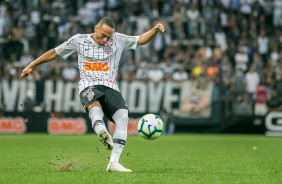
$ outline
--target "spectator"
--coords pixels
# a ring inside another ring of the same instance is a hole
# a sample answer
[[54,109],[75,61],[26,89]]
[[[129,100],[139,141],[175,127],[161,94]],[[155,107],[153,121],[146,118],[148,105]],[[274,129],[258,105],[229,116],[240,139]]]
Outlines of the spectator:
[[260,55],[256,52],[253,54],[253,64],[255,68],[255,70],[259,75],[262,80],[263,74],[263,62]]
[[7,40],[6,43],[3,44],[2,50],[3,56],[6,61],[11,62],[19,61],[20,58],[24,50],[24,46],[20,39],[18,35],[18,29],[13,29],[11,33],[6,39]]
[[164,79],[164,75],[163,71],[162,71],[157,63],[153,63],[151,69],[148,70],[148,80],[154,82],[160,82]]
[[47,77],[52,79],[55,80],[60,80],[62,79],[61,75],[62,71],[61,63],[57,62],[55,62],[51,63],[50,71],[49,69],[48,75]]
[[196,4],[192,4],[192,8],[187,10],[186,14],[188,19],[188,31],[189,29],[188,34],[190,38],[195,37],[198,29],[198,21],[200,17],[200,13]]
[[275,65],[276,66],[278,62],[279,58],[278,47],[277,46],[273,46],[273,47],[270,54],[270,59],[274,66]]
[[[106,15],[115,19],[123,33],[137,34],[158,20],[162,20],[166,28],[166,32],[155,37],[151,46],[143,47],[136,53],[125,52],[122,58],[124,62],[120,72],[124,80],[131,80],[135,77],[140,80],[146,81],[153,66],[147,63],[158,63],[160,68],[164,72],[157,72],[162,81],[171,81],[178,65],[184,65],[184,69],[191,80],[198,78],[206,79],[210,72],[211,67],[220,67],[219,75],[215,75],[225,86],[224,90],[231,90],[237,95],[241,93],[244,88],[244,75],[247,71],[248,66],[254,65],[264,85],[266,85],[269,91],[280,89],[280,65],[282,61],[281,0],[227,0],[209,1],[205,0],[197,1],[171,1],[155,0],[151,2],[142,0],[128,1],[112,0],[107,3],[101,0],[89,1],[73,0],[69,1],[55,0],[51,1],[34,1],[14,3],[7,1],[0,3],[0,79],[16,79],[18,70],[23,63],[27,63],[34,57],[41,55],[41,49],[56,44],[77,33],[92,32],[92,25],[98,17]],[[36,71],[34,76],[29,75],[31,80],[49,79],[60,80],[63,72],[68,75],[68,62],[56,62],[56,65],[44,64]],[[220,48],[221,54],[214,59],[214,54]],[[156,77],[151,72],[151,77]],[[137,69],[136,65],[142,66]],[[70,57],[69,62],[73,62]]]
[[173,73],[172,78],[174,81],[179,82],[187,81],[188,79],[188,74],[185,70],[184,66],[180,65],[177,70],[177,71]]
[[273,26],[276,27],[282,27],[282,18],[281,20],[282,14],[282,1],[280,0],[274,0],[274,4],[273,19]]
[[68,62],[66,66],[66,68],[65,66],[62,70],[62,76],[64,80],[69,81],[73,81],[73,82],[78,80],[79,76],[79,74],[78,69],[73,66],[73,63],[69,62]]
[[175,4],[172,17],[173,27],[173,35],[174,39],[179,40],[181,40],[185,38],[185,34],[183,25],[184,21],[184,16],[181,10],[180,4],[178,3],[176,3],[176,6]]
[[249,58],[247,52],[248,52],[247,47],[243,46],[242,45],[239,49],[239,52],[236,53],[234,58],[235,60],[235,68],[237,69],[241,68],[239,69],[242,69],[243,72],[246,72],[247,71],[247,67],[249,60]]
[[245,90],[245,79],[243,71],[241,68],[236,68],[236,70],[235,74],[232,79],[231,84],[231,88],[235,98],[242,98],[243,94],[244,96]]
[[20,56],[19,63],[21,67],[23,67],[27,65],[34,60],[33,56],[28,52],[24,52],[23,55]]
[[136,75],[136,79],[146,81],[148,76],[148,69],[147,65],[148,65],[146,61],[142,61],[144,62],[140,62],[139,67],[137,69]]
[[59,33],[57,26],[55,22],[51,22],[49,25],[48,29],[47,42],[47,48],[48,50],[55,47],[57,44],[58,37]]
[[219,27],[217,32],[215,32],[215,36],[216,44],[220,47],[222,51],[226,51],[227,47],[227,44],[226,35],[221,28],[220,29]]
[[172,40],[170,32],[169,34],[169,29],[163,34],[157,34],[153,41],[153,48],[158,54],[158,56],[160,60],[163,59],[163,55],[167,47],[167,46],[171,44],[171,40]]
[[252,11],[252,6],[253,0],[241,0],[241,5],[240,10],[244,16],[248,19]]
[[269,40],[264,29],[263,28],[260,32],[260,35],[259,35],[257,40],[258,44],[258,53],[262,56],[264,64],[264,66],[266,65],[268,58],[267,60],[269,49]]
[[259,74],[255,71],[255,67],[253,66],[251,66],[245,76],[246,86],[246,91],[248,95],[248,100],[249,104],[253,104],[253,102],[257,89],[257,88],[260,83],[260,79]]
[[174,73],[177,67],[177,64],[176,64],[171,61],[172,59],[170,57],[166,57],[164,62],[160,63],[160,65],[159,65],[161,70],[165,73],[164,74],[170,73],[170,74]]
[[131,67],[129,67],[127,72],[123,75],[123,80],[127,81],[131,81],[129,82],[136,80],[135,68]]
[[229,59],[227,55],[223,55],[222,57],[223,57],[220,63],[220,71],[223,76],[231,71],[232,71],[232,66]]

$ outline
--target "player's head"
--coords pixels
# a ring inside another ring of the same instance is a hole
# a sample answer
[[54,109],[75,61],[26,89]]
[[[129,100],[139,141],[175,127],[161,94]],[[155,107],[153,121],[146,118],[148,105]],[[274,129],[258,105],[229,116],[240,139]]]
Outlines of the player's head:
[[115,31],[115,25],[114,21],[111,18],[105,17],[101,19],[97,25],[95,25],[94,30],[94,40],[95,40],[97,44],[102,46],[104,45],[110,40],[113,35]]

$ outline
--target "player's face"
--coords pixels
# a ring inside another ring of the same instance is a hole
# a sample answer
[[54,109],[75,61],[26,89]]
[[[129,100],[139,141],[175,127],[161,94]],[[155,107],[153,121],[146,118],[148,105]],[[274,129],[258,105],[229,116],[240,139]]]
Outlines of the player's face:
[[94,31],[95,31],[94,38],[95,41],[98,45],[103,46],[110,40],[113,35],[115,30],[107,25],[105,24],[101,25],[103,26],[97,25],[95,26]]

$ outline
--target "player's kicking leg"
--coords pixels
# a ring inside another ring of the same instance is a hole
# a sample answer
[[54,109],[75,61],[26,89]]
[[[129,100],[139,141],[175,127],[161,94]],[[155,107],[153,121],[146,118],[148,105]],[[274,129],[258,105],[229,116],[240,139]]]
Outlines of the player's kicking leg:
[[126,109],[119,109],[114,113],[113,117],[112,117],[116,125],[115,130],[113,137],[113,149],[111,154],[110,161],[108,165],[106,170],[110,172],[132,172],[132,170],[126,168],[119,163],[119,161],[121,154],[126,142],[127,136],[128,113],[128,110]]

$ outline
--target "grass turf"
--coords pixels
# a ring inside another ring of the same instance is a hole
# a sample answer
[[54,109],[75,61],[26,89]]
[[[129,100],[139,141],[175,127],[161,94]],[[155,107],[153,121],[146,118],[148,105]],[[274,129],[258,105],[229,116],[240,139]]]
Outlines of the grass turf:
[[157,140],[151,141],[144,140],[140,137],[136,136],[129,136],[120,162],[125,166],[135,171],[132,173],[109,173],[105,171],[108,161],[109,153],[98,140],[96,135],[90,134],[83,136],[58,136],[42,134],[27,134],[25,135],[0,135],[0,183],[61,183],[100,183],[167,183],[171,184],[178,183],[203,183],[214,184],[219,183],[226,184],[233,183],[276,184],[281,183],[282,179],[282,139],[275,137],[267,137],[260,135],[215,135],[185,134],[170,136],[163,136]]

